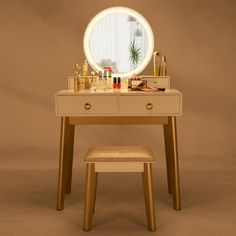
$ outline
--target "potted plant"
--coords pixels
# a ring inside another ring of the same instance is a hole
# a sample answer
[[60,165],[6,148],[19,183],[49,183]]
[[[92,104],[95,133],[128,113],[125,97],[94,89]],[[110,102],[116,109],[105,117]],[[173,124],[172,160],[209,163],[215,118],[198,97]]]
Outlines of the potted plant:
[[129,52],[130,54],[129,59],[132,63],[134,65],[134,69],[135,68],[140,60],[141,56],[141,50],[135,43],[135,37],[131,42],[130,40],[129,48]]

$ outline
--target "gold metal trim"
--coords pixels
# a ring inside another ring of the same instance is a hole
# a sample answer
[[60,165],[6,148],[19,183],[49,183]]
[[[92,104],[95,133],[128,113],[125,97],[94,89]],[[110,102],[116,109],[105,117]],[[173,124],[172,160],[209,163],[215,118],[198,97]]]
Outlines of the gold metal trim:
[[144,116],[105,116],[95,116],[97,117],[91,116],[87,116],[81,117],[83,116],[79,117],[70,117],[70,123],[71,125],[88,124],[101,124],[105,125],[118,124],[125,124],[130,125],[135,124],[133,125],[142,124],[168,124],[168,117],[166,116],[148,116],[150,117]]

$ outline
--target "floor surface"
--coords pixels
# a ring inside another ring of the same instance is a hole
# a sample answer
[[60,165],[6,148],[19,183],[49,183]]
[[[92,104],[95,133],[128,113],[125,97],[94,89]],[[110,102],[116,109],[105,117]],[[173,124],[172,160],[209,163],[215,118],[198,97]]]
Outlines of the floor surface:
[[163,160],[155,164],[154,169],[155,193],[156,202],[157,224],[158,228],[156,232],[152,233],[146,230],[146,222],[141,177],[139,173],[121,173],[101,174],[99,177],[96,210],[93,223],[93,229],[90,233],[82,231],[85,166],[81,160],[75,160],[74,167],[72,193],[66,198],[64,211],[55,211],[56,200],[57,170],[58,159],[51,156],[56,154],[31,150],[22,152],[5,152],[0,160],[0,236],[22,235],[26,236],[35,235],[57,235],[61,236],[78,235],[123,235],[163,235],[167,236],[184,235],[193,236],[197,235],[208,236],[220,235],[225,236],[236,235],[236,161],[233,156],[202,156],[180,159],[181,173],[181,188],[183,208],[180,212],[173,210],[171,196],[167,192],[165,164]]

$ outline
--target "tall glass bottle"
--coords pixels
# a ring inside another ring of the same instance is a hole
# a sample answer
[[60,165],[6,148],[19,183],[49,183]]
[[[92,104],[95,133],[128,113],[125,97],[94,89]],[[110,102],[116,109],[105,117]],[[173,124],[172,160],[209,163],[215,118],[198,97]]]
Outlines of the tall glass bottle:
[[161,57],[160,70],[160,76],[166,76],[167,74],[166,58],[166,56],[163,56]]
[[107,83],[107,89],[113,89],[113,80],[111,71],[108,72]]
[[161,58],[161,52],[154,52],[153,56],[154,70],[154,76],[159,76],[160,74]]

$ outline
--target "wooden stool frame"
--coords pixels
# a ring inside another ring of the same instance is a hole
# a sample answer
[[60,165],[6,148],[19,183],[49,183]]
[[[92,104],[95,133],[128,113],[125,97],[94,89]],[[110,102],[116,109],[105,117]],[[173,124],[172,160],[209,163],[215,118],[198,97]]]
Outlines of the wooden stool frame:
[[[92,228],[92,218],[95,211],[96,195],[97,184],[98,176],[98,172],[95,171],[95,167],[96,163],[87,163],[86,178],[85,194],[84,211],[84,225],[83,227],[85,231],[90,231]],[[153,195],[153,191],[152,170],[152,163],[142,163],[143,165],[143,170],[142,174],[144,194],[145,203],[147,219],[147,226],[148,230],[152,231],[156,231],[156,224],[155,207],[155,203]],[[133,169],[132,172],[134,172]]]

